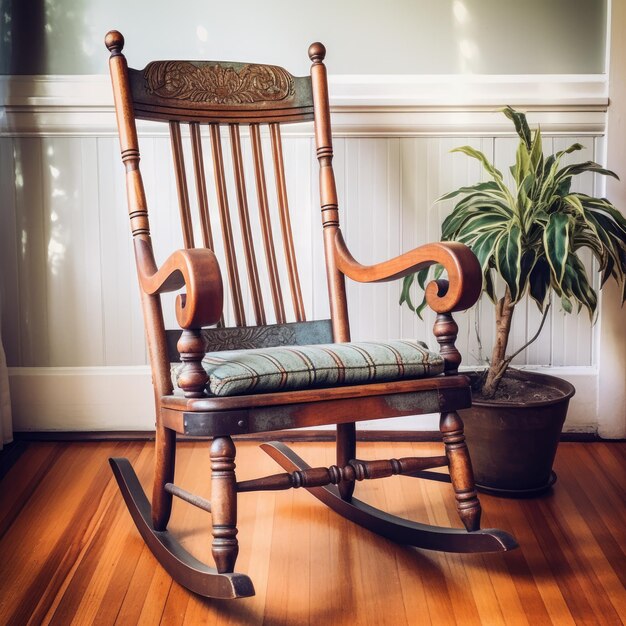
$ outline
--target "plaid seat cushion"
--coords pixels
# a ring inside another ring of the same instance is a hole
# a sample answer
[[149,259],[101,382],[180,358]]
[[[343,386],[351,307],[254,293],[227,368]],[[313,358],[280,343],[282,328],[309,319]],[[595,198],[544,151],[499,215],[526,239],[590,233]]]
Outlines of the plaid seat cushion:
[[429,351],[423,342],[399,340],[382,343],[367,342],[278,347],[207,353],[202,364],[210,377],[206,390],[214,396],[223,396],[349,385],[434,376],[443,372],[444,364],[441,355]]

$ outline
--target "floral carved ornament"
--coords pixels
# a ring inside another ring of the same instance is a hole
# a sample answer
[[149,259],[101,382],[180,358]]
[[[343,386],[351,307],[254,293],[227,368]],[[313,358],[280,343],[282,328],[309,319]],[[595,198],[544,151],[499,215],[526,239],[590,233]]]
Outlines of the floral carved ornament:
[[148,93],[164,98],[225,105],[236,105],[267,101],[277,101],[285,99],[294,93],[293,77],[282,68],[274,66],[250,64],[237,68],[221,64],[196,65],[190,62],[180,61],[157,61],[149,64],[143,71]]

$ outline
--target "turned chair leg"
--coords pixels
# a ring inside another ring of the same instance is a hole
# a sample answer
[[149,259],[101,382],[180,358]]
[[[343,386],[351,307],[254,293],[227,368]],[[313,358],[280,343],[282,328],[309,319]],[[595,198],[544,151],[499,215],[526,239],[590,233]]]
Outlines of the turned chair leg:
[[155,449],[155,468],[152,503],[152,521],[154,530],[163,531],[167,528],[172,508],[172,495],[165,491],[165,484],[174,482],[176,439],[176,432],[166,428],[159,424],[157,426]]
[[475,531],[480,529],[481,507],[477,496],[469,452],[465,440],[463,423],[457,412],[441,413],[440,429],[449,463],[449,472],[457,503],[457,509],[462,522],[468,531]]
[[[337,424],[336,443],[336,455],[338,467],[346,467],[356,456],[356,432],[355,423]],[[349,481],[345,480],[340,482],[337,486],[342,499],[348,502],[351,501],[355,488],[355,481]]]
[[211,506],[213,542],[212,547],[212,554],[219,573],[233,572],[238,553],[237,526],[237,495],[235,471],[235,461],[236,449],[231,437],[214,437],[210,448],[211,468]]

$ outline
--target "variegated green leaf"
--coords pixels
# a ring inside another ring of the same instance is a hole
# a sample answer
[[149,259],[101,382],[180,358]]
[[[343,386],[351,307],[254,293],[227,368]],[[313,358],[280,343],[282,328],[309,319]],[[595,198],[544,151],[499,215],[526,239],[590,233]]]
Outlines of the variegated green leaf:
[[545,250],[545,254],[552,270],[554,279],[558,285],[561,285],[565,269],[565,265],[569,251],[569,233],[570,219],[568,215],[560,213],[552,213],[550,217],[543,239]]
[[475,192],[481,192],[496,191],[500,188],[495,181],[486,181],[470,186],[465,186],[443,195],[436,200],[439,202],[451,199],[461,194],[465,194]]
[[532,205],[532,199],[529,195],[534,184],[535,178],[533,173],[529,172],[521,183],[518,188],[518,206],[522,213],[522,216],[529,212],[530,208]]
[[537,175],[539,175],[543,168],[543,153],[542,138],[540,129],[537,129],[534,136],[530,153],[530,164],[533,172]]
[[450,152],[460,152],[465,154],[480,161],[485,169],[496,181],[501,182],[503,181],[502,173],[494,166],[490,163],[486,156],[480,151],[470,146],[462,146],[454,149]]
[[611,276],[617,279],[617,275],[614,269],[615,265],[613,259],[609,254],[606,258],[606,262],[601,278],[601,285],[602,287]]
[[457,229],[457,236],[462,236],[467,233],[473,233],[477,235],[485,231],[498,231],[506,228],[510,221],[511,220],[498,214],[491,214],[486,212],[482,212],[472,216]]
[[516,302],[521,295],[519,282],[520,274],[520,264],[522,252],[521,247],[521,230],[518,224],[513,224],[508,231],[500,236],[496,245],[496,253],[495,258],[498,271],[506,283],[511,294],[512,301]]
[[508,106],[502,110],[506,116],[513,121],[516,131],[526,146],[529,151],[532,143],[531,132],[527,123],[526,116],[522,113],[515,110],[512,107]]
[[566,149],[561,151],[558,151],[555,156],[557,160],[560,160],[563,155],[573,153],[571,152],[578,151],[584,149],[583,145],[579,143],[574,143]]
[[605,253],[605,252],[602,242],[599,238],[593,231],[581,230],[575,230],[571,238],[571,247],[573,252],[577,251],[581,248],[586,247],[590,249],[600,264],[600,270],[602,271],[606,266],[609,255]]
[[597,214],[605,214],[613,221],[615,225],[623,235],[626,235],[626,219],[611,203],[604,199],[588,198],[584,198],[582,194],[578,194],[584,207],[591,211],[593,211]]
[[527,249],[522,251],[522,255],[520,263],[520,274],[519,281],[520,297],[525,293],[528,279],[531,272],[536,262],[536,251],[532,249]]
[[501,232],[497,230],[481,233],[470,246],[473,252],[477,258],[481,267],[484,271],[487,266],[489,261],[494,255],[494,250],[495,244],[500,233]]
[[417,282],[421,289],[424,290],[425,288],[426,281],[430,272],[431,272],[432,266],[418,271],[415,275]]
[[615,238],[615,232],[611,232],[610,228],[616,228],[610,221],[604,222],[604,218],[600,215],[598,220],[597,217],[593,212],[587,212],[586,217],[587,221],[595,230],[596,234],[602,243],[605,254],[612,259],[616,268],[622,268],[622,273],[626,270],[626,266],[620,265],[618,246],[615,242],[620,240]]
[[580,259],[575,255],[570,254],[566,263],[564,279],[564,287],[567,293],[572,295],[580,305],[586,307],[589,313],[590,319],[592,319],[597,307],[597,297],[591,286],[584,266]]
[[537,305],[542,312],[550,285],[550,280],[551,274],[550,267],[544,257],[539,257],[536,261],[529,275],[529,291],[530,295],[537,304]]
[[483,277],[483,289],[491,301],[496,305],[497,297],[495,291],[494,283],[492,275],[492,270],[489,268],[484,271]]
[[615,172],[604,168],[592,161],[588,161],[582,163],[572,164],[565,166],[557,173],[556,177],[557,181],[564,178],[573,176],[588,172],[609,176],[619,180],[619,178]]
[[571,207],[578,213],[583,217],[585,211],[582,203],[579,197],[575,194],[570,194],[563,197],[563,202]]
[[522,180],[527,176],[530,170],[531,163],[529,150],[524,142],[520,142],[516,154],[516,165],[511,169],[515,182],[519,185]]
[[404,277],[402,285],[401,293],[399,301],[399,305],[406,304],[410,309],[414,311],[415,309],[412,302],[410,292],[411,288],[416,277],[416,274],[411,274]]

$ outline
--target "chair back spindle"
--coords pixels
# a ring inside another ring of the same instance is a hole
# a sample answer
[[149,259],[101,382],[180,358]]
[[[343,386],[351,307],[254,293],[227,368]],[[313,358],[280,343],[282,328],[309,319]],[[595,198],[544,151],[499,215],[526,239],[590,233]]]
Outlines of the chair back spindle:
[[283,157],[282,144],[279,125],[273,122],[270,127],[272,151],[275,174],[281,228],[289,281],[296,320],[301,321],[305,320],[304,308],[300,286],[289,213]]
[[184,160],[181,134],[180,123],[176,121],[169,121],[170,130],[171,146],[173,156],[176,184],[183,237],[184,247],[188,249],[195,247],[194,238],[189,199],[186,170]]
[[285,323],[286,319],[282,294],[275,252],[274,243],[269,212],[267,191],[260,130],[258,124],[251,124],[250,129],[255,175],[260,222],[263,238],[263,243],[272,298],[277,323]]
[[197,199],[201,228],[203,247],[214,250],[213,238],[209,212],[209,208],[202,147],[202,142],[200,126],[198,122],[189,123],[193,157],[195,186],[196,186]]
[[235,249],[235,245],[229,204],[222,146],[220,128],[218,124],[209,124],[217,200],[218,204],[228,282],[230,287],[235,322],[235,326],[246,326],[246,321],[241,286]]
[[229,127],[238,206],[242,239],[249,283],[252,296],[255,321],[257,325],[264,325],[266,321],[261,290],[252,234],[251,230],[243,162],[239,125],[230,123]]

